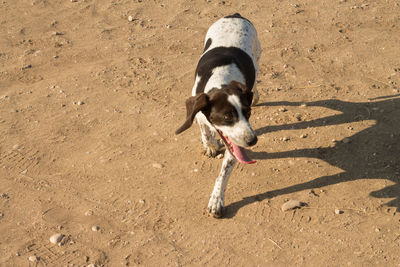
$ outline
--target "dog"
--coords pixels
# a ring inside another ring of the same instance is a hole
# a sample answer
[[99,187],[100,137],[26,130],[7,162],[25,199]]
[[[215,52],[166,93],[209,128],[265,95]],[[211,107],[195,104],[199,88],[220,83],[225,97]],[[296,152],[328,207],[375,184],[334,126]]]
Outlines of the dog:
[[180,128],[176,130],[176,135],[190,128],[195,117],[200,128],[202,141],[206,156],[215,157],[221,148],[226,147],[221,170],[217,179],[208,204],[208,211],[217,219],[223,215],[224,201],[224,195],[229,177],[237,161],[247,164],[256,163],[248,157],[244,148],[257,144],[257,137],[249,122],[249,118],[251,114],[251,104],[255,105],[258,101],[259,96],[255,87],[255,83],[258,70],[258,64],[261,54],[261,49],[256,30],[252,23],[238,13],[218,19],[208,30],[204,44],[204,50],[196,67],[194,84],[191,97],[186,100],[186,107],[187,115],[186,120]]

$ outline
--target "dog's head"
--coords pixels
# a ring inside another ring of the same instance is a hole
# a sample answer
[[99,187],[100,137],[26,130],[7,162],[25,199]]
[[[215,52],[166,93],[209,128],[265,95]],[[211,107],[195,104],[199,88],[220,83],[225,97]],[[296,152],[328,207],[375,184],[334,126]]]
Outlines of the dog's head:
[[192,124],[197,113],[201,111],[210,123],[218,132],[232,155],[241,162],[246,163],[254,163],[247,156],[243,148],[255,145],[257,141],[257,137],[248,120],[251,114],[251,105],[253,94],[246,86],[233,80],[229,85],[225,85],[220,89],[212,89],[207,94],[203,93],[191,97],[186,100],[187,118],[185,122],[176,132],[177,135],[189,128]]

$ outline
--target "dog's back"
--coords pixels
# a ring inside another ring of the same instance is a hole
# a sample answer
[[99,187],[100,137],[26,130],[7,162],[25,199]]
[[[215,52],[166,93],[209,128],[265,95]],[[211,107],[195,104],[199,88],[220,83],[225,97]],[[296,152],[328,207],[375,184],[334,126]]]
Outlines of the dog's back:
[[[246,52],[251,57],[256,68],[258,67],[258,62],[261,55],[261,48],[258,39],[256,30],[253,25],[248,19],[244,18],[237,13],[233,15],[227,16],[218,20],[211,26],[207,32],[205,40],[205,50],[203,54],[212,49],[216,47],[235,47],[240,49]],[[207,41],[209,45],[207,47]]]
[[246,85],[249,89],[253,88],[254,83],[258,70],[258,62],[261,55],[261,49],[256,30],[250,21],[236,13],[236,14],[224,17],[212,24],[206,35],[204,47],[204,51],[198,63],[196,70],[196,78],[192,93],[193,96],[203,92],[207,92],[213,88],[221,88],[222,85],[227,85],[232,81],[236,81]]

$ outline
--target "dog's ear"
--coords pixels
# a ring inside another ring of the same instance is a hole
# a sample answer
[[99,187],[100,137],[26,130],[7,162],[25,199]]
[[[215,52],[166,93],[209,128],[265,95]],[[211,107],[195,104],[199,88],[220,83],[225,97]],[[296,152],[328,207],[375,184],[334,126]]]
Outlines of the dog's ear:
[[175,134],[178,134],[186,130],[191,126],[196,115],[199,111],[203,111],[206,110],[209,105],[209,97],[206,93],[202,93],[196,96],[193,96],[187,99],[186,102],[187,117],[185,122],[181,127],[176,130]]
[[245,96],[248,103],[250,106],[252,103],[253,97],[253,93],[251,89],[250,89],[245,85],[239,82],[235,81],[231,81],[230,86],[236,87],[236,88],[240,89]]

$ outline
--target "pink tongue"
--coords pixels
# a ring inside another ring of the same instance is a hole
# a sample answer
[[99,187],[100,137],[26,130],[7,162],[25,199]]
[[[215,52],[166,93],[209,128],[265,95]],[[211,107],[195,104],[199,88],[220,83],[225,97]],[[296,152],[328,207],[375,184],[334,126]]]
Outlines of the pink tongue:
[[239,162],[247,164],[252,164],[257,162],[255,160],[251,160],[248,156],[244,148],[240,147],[233,143],[231,143],[231,145],[233,149],[233,153],[236,158]]

